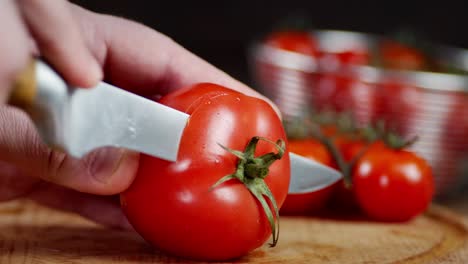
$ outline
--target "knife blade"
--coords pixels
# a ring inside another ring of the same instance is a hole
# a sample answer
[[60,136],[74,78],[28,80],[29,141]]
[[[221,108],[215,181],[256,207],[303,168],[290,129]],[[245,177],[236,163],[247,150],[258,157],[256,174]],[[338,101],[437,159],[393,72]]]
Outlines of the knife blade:
[[320,190],[325,188],[335,183],[341,179],[342,175],[338,171],[317,162],[308,158],[303,157],[297,154],[289,152],[291,167],[291,176],[288,194],[298,194],[312,192]]
[[[189,119],[187,114],[123,90],[119,88],[103,82],[90,89],[81,89],[69,86],[52,68],[42,61],[36,60],[23,75],[16,84],[12,94],[10,102],[24,109],[29,115],[46,143],[79,158],[96,148],[108,146],[120,147],[136,151],[171,161],[176,161],[181,138],[185,127]],[[321,164],[290,152],[291,172],[291,179],[288,193],[302,193],[314,191],[324,188],[333,184],[342,177],[340,173]]]
[[[38,60],[32,64],[33,69],[25,72],[27,76],[17,83],[12,96],[13,103],[25,109],[31,118],[45,142],[76,157],[81,157],[96,148],[109,146],[126,148],[174,162],[177,157],[178,150],[184,127],[188,121],[189,115],[103,82],[90,89],[81,89],[67,85],[64,81],[52,68],[42,61]],[[30,97],[24,96],[25,92]]]

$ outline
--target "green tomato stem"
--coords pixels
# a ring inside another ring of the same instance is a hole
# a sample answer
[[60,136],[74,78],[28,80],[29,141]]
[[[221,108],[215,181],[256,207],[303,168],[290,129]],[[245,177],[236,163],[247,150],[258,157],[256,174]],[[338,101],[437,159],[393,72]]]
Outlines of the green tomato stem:
[[[210,190],[215,188],[224,183],[231,180],[237,180],[243,183],[251,193],[259,202],[269,222],[272,234],[273,240],[270,246],[274,247],[277,243],[279,236],[279,210],[275,199],[269,188],[266,184],[264,180],[269,174],[269,168],[275,161],[280,159],[283,157],[285,150],[285,142],[280,139],[276,142],[271,141],[265,138],[255,136],[250,140],[243,152],[231,149],[220,144],[221,147],[227,151],[238,157],[238,161],[235,173],[224,176],[213,185]],[[271,152],[255,158],[255,150],[260,139],[274,145],[278,151],[277,153]],[[270,206],[265,198],[269,200],[271,207]],[[273,212],[271,209],[273,206]]]

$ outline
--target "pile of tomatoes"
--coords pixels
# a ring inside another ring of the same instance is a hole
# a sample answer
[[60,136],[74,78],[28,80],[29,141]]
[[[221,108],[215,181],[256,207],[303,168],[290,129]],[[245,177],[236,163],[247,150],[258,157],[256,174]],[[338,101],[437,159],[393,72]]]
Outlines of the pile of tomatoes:
[[[418,114],[427,110],[426,104],[418,104],[425,99],[423,90],[404,75],[395,73],[415,71],[447,72],[449,69],[432,56],[424,41],[418,38],[400,37],[377,38],[369,36],[365,38],[357,33],[341,31],[324,31],[325,37],[318,31],[292,30],[273,31],[262,40],[262,46],[272,47],[279,50],[292,52],[316,62],[317,67],[311,71],[309,75],[305,75],[300,71],[293,74],[281,70],[289,68],[288,64],[280,62],[271,66],[263,62],[257,65],[259,82],[263,84],[266,95],[273,97],[280,106],[285,105],[285,109],[296,109],[287,102],[300,102],[300,107],[312,106],[314,110],[321,111],[331,108],[337,111],[353,111],[357,121],[365,123],[379,119],[385,119],[389,122],[401,128],[401,133],[405,133],[405,129],[411,125],[412,112]],[[279,80],[301,80],[291,81],[282,87],[274,87],[278,81],[263,80],[263,75],[270,76]],[[331,44],[325,34],[330,34],[336,38]],[[402,117],[401,113],[409,113],[408,117]],[[297,112],[285,113],[297,116]],[[311,98],[304,99],[303,93]],[[304,82],[304,87],[296,84]],[[295,98],[299,94],[302,98]],[[354,36],[349,39],[345,36]],[[372,66],[367,68],[362,66]]]
[[264,44],[278,49],[290,51],[311,57],[319,62],[321,69],[328,72],[331,70],[340,70],[340,66],[353,65],[370,65],[388,69],[401,70],[439,70],[440,65],[436,65],[435,60],[430,57],[428,52],[422,43],[423,41],[415,37],[400,37],[398,36],[380,39],[376,46],[371,48],[368,43],[355,43],[347,48],[343,47],[337,50],[321,45],[317,37],[312,31],[288,29],[290,30],[280,30],[270,33],[263,41]]
[[[339,49],[324,46],[312,30],[275,30],[263,39],[263,44],[282,50],[298,53],[309,57],[318,63],[318,68],[314,75],[313,89],[309,89],[314,113],[332,110],[336,112],[351,112],[356,122],[362,126],[378,120],[392,125],[394,131],[378,131],[378,137],[369,138],[364,134],[367,128],[345,127],[340,126],[339,116],[325,122],[316,122],[322,134],[312,133],[298,136],[294,133],[288,133],[290,151],[315,160],[325,165],[341,171],[345,175],[344,180],[327,188],[313,193],[289,195],[280,212],[285,215],[316,214],[323,211],[363,212],[372,219],[383,221],[406,221],[422,213],[429,206],[434,194],[434,182],[431,167],[422,157],[408,150],[408,146],[395,132],[406,136],[411,119],[423,106],[413,98],[422,99],[417,88],[390,78],[380,81],[378,92],[368,83],[361,81],[347,67],[368,65],[391,70],[430,70],[434,71],[443,70],[436,65],[420,39],[404,37],[380,38],[372,47],[366,43],[351,45],[341,45]],[[294,125],[304,126],[305,122],[300,122]],[[290,98],[280,98],[286,100]]]
[[382,221],[407,221],[424,212],[431,202],[434,194],[434,182],[431,168],[427,162],[421,157],[407,149],[416,139],[406,141],[393,132],[388,131],[381,125],[371,127],[359,128],[354,125],[352,121],[344,123],[346,127],[340,127],[340,118],[336,118],[337,122],[313,123],[313,130],[309,133],[302,132],[301,138],[294,138],[294,128],[290,134],[289,147],[290,151],[314,160],[342,172],[344,176],[343,180],[325,189],[314,193],[289,195],[281,209],[281,214],[298,215],[318,214],[324,211],[341,211],[345,213],[360,211],[372,219]]

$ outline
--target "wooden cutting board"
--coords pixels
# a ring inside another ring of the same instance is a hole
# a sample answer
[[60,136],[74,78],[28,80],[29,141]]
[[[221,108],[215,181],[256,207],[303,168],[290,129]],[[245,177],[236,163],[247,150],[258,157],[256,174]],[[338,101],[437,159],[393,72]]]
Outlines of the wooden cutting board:
[[[440,206],[433,206],[427,213],[408,223],[398,224],[377,223],[364,220],[347,220],[306,217],[281,217],[281,233],[278,246],[274,248],[265,247],[254,251],[244,258],[234,261],[240,263],[394,263],[468,263],[468,231],[467,224],[463,218]],[[160,253],[152,249],[136,234],[132,232],[106,229],[76,215],[52,210],[27,201],[17,201],[0,204],[0,263],[103,263],[162,263],[187,262]]]

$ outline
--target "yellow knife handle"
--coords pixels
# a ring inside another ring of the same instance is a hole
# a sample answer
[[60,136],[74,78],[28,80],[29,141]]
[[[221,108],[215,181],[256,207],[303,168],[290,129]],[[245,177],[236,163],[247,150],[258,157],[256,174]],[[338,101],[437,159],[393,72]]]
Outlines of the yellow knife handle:
[[9,97],[8,104],[16,106],[26,110],[28,108],[33,104],[37,94],[37,86],[35,74],[35,70],[36,60],[32,60],[28,64],[26,68],[21,72],[15,80],[13,85],[13,89]]

